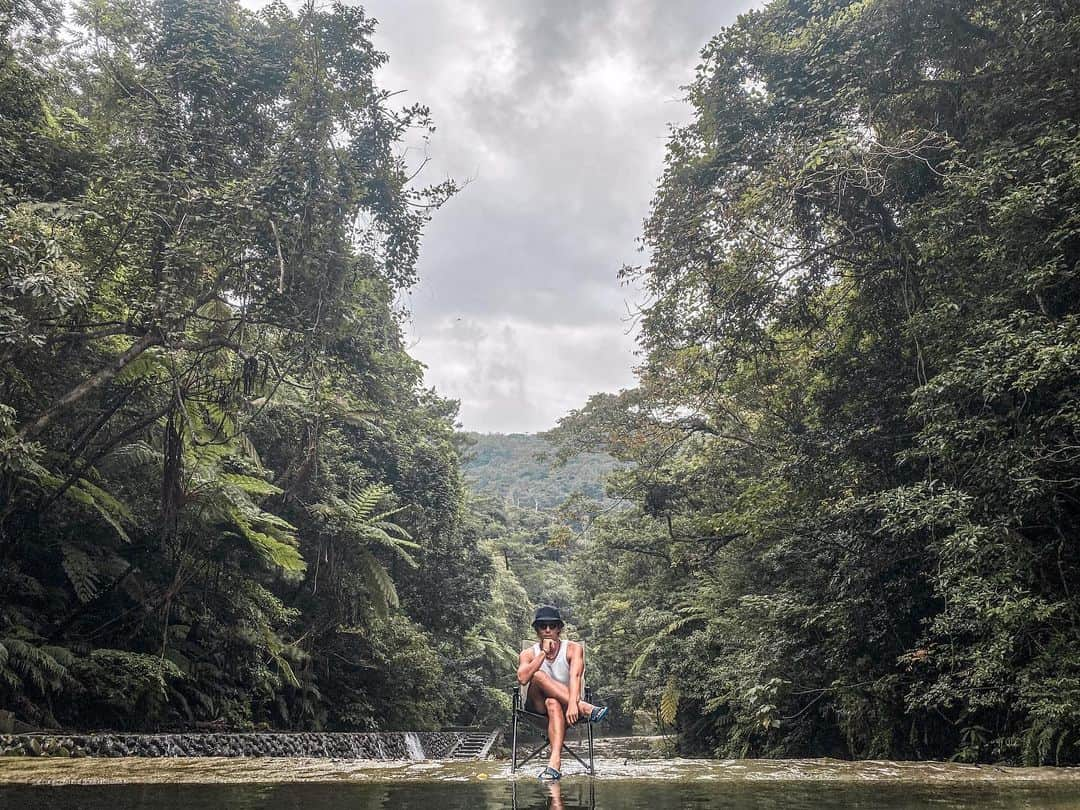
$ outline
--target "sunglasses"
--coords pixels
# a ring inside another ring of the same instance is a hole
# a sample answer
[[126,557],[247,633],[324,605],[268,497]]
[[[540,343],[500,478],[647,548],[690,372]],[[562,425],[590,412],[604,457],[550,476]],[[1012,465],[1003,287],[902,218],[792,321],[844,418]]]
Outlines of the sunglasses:
[[543,630],[548,629],[552,630],[561,628],[562,625],[560,623],[548,622],[540,622],[535,625],[537,630]]

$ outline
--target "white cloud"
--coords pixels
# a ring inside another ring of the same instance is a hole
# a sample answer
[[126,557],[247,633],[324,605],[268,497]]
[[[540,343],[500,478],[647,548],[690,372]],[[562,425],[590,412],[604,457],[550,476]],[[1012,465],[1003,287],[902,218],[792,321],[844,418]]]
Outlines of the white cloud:
[[378,77],[384,89],[405,91],[397,100],[428,104],[439,131],[423,147],[431,160],[419,180],[436,183],[448,176],[472,182],[439,212],[426,230],[419,264],[420,284],[410,295],[412,353],[428,365],[426,380],[446,396],[462,399],[461,419],[469,430],[515,432],[545,429],[592,393],[632,385],[633,339],[625,334],[626,299],[638,300],[636,291],[618,286],[615,274],[623,264],[641,264],[636,242],[661,168],[669,122],[686,120],[689,111],[678,100],[709,37],[753,4],[744,0],[372,0],[361,4],[380,22],[374,40],[391,58]]
[[482,424],[483,430],[498,432],[532,432],[552,427],[560,416],[581,405],[588,394],[600,390],[617,390],[631,385],[632,339],[604,323],[592,325],[546,325],[495,318],[488,320],[454,320],[438,323],[410,351],[428,366],[428,376],[442,392],[462,400],[461,419],[466,428]]

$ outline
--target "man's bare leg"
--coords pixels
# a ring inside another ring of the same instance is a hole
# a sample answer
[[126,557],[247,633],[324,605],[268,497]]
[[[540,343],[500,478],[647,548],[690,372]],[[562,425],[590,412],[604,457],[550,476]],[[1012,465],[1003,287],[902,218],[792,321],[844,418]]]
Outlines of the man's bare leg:
[[[538,702],[534,705],[536,709],[540,710],[539,700],[544,698],[553,697],[561,703],[563,712],[569,703],[569,687],[555,680],[543,672],[536,672],[530,681],[529,700],[533,701],[533,685],[537,688],[536,698]],[[578,703],[579,713],[586,719],[595,707],[591,704],[579,699]]]
[[557,771],[561,769],[561,755],[562,745],[565,737],[566,721],[563,711],[563,705],[557,698],[549,697],[544,700],[548,718],[548,736],[550,743],[550,749],[549,766]]
[[547,788],[550,798],[549,806],[550,810],[564,810],[564,804],[561,795],[561,787],[558,781],[553,781],[547,784]]

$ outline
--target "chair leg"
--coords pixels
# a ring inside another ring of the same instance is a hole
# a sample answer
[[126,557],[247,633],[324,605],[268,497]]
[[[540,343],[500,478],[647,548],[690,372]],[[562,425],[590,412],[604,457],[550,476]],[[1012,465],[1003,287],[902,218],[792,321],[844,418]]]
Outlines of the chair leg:
[[523,766],[549,747],[550,742],[546,740],[541,745],[524,758],[518,763],[518,767]]
[[588,734],[588,747],[589,769],[589,774],[592,775],[594,771],[594,747],[593,749],[594,739],[593,724],[589,721],[587,730]]
[[512,765],[511,772],[515,774],[517,766],[517,748],[518,726],[518,718],[516,710],[513,711],[512,728]]
[[592,774],[592,767],[584,761],[576,752],[564,743],[562,747],[563,751],[568,754],[581,764],[588,774]]

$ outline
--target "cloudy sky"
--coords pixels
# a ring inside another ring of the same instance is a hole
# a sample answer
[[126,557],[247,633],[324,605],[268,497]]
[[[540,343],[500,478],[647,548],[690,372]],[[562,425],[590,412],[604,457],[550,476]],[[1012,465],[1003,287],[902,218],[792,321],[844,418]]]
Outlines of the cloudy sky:
[[633,384],[634,338],[628,312],[641,297],[615,278],[621,265],[643,262],[636,243],[661,166],[668,124],[688,118],[680,87],[689,81],[707,38],[754,3],[735,0],[369,0],[361,4],[380,22],[374,42],[391,57],[378,79],[385,89],[402,90],[401,103],[422,102],[430,107],[438,129],[425,148],[430,162],[419,179],[433,183],[452,176],[466,187],[435,215],[425,234],[419,270],[421,281],[404,303],[411,309],[410,352],[427,365],[427,383],[461,402],[460,421],[466,429],[487,432],[532,432],[552,427],[559,417],[597,391],[614,391]]

